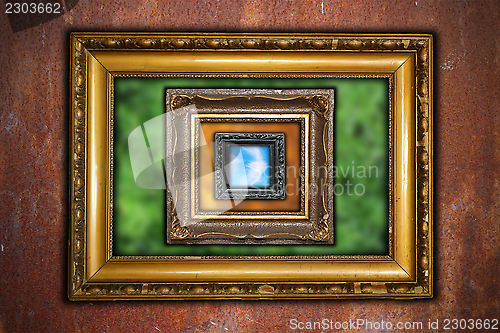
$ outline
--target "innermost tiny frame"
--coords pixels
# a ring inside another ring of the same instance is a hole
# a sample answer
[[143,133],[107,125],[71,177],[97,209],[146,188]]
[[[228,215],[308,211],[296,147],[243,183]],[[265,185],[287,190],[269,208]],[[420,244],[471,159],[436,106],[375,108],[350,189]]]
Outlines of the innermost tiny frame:
[[219,200],[242,199],[268,199],[272,200],[285,199],[285,139],[283,133],[215,133],[215,198]]

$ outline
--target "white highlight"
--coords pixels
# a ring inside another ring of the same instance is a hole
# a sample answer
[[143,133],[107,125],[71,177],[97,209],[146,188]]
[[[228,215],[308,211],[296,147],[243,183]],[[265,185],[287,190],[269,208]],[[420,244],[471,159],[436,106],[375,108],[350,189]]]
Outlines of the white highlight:
[[258,147],[242,147],[242,151],[243,150],[253,157],[254,161],[247,163],[247,167],[250,171],[247,176],[248,176],[248,185],[250,186],[254,185],[258,181],[259,181],[267,169],[268,165],[265,161],[264,163],[264,158],[261,151]]
[[247,187],[248,182],[244,166],[244,162],[242,154],[240,149],[237,156],[231,154],[230,158],[231,162],[227,166],[229,171],[230,177],[229,183],[233,186],[243,187]]

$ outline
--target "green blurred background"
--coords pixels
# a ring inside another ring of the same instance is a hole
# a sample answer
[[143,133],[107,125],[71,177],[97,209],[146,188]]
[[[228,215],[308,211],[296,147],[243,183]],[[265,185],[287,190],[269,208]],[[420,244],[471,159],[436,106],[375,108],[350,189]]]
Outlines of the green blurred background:
[[[383,78],[341,79],[322,78],[310,79],[198,78],[115,78],[114,153],[114,207],[113,254],[122,256],[205,255],[378,255],[388,254],[388,80]],[[337,174],[335,184],[335,245],[170,245],[166,244],[165,227],[165,191],[144,189],[135,184],[128,150],[128,136],[136,127],[165,112],[165,92],[167,88],[271,88],[283,89],[300,88],[335,89],[335,162]]]

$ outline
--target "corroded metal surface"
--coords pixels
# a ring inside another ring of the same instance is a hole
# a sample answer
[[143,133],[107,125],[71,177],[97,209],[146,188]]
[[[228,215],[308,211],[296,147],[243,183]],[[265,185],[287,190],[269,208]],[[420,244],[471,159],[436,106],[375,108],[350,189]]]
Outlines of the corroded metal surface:
[[[498,318],[500,310],[498,281],[500,250],[498,243],[500,212],[500,143],[499,132],[500,78],[499,1],[309,1],[275,2],[222,0],[210,3],[193,1],[164,3],[156,2],[81,2],[66,15],[33,28],[13,33],[6,15],[0,17],[0,58],[2,62],[0,88],[0,331],[160,331],[211,332],[228,331],[253,332],[286,330],[292,317],[304,321],[326,318],[335,321],[364,320],[421,321],[450,318]],[[411,32],[434,33],[435,43],[435,298],[423,301],[393,301],[221,302],[163,302],[71,303],[66,300],[67,217],[68,103],[68,33],[76,30],[141,31],[286,31]]]

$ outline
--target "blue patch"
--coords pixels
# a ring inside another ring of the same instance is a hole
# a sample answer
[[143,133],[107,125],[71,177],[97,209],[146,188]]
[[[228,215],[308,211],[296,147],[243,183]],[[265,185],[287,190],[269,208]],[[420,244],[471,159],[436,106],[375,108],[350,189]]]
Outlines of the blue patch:
[[228,177],[228,183],[231,188],[247,188],[254,187],[267,188],[271,186],[270,157],[270,146],[266,145],[230,145],[229,150],[229,159],[230,163],[227,166],[226,170]]

